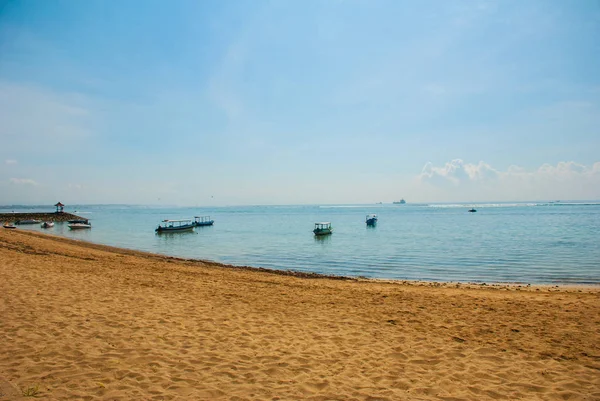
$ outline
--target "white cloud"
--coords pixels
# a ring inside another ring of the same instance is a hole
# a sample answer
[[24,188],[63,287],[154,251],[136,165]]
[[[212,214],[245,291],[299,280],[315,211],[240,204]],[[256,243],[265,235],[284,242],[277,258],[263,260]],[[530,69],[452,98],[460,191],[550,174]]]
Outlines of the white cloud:
[[23,185],[28,185],[37,186],[38,184],[37,182],[32,179],[24,178],[10,178],[9,180],[12,184]]
[[6,161],[5,159],[5,164],[10,165],[17,164],[17,160],[11,159],[7,159]]
[[481,161],[477,164],[469,164],[460,159],[455,159],[445,164],[443,167],[436,167],[430,162],[426,163],[419,177],[422,182],[438,182],[436,183],[448,182],[458,186],[461,182],[468,181],[489,180],[497,178],[499,174],[498,170],[493,169],[490,165]]
[[499,171],[481,160],[478,164],[466,163],[460,159],[455,159],[440,167],[436,167],[430,162],[425,164],[421,173],[417,177],[417,181],[422,184],[437,189],[437,196],[454,199],[521,200],[552,199],[600,199],[600,162],[596,162],[591,167],[572,161],[560,162],[555,165],[545,164],[534,170],[528,170],[519,166],[512,165],[505,171]]

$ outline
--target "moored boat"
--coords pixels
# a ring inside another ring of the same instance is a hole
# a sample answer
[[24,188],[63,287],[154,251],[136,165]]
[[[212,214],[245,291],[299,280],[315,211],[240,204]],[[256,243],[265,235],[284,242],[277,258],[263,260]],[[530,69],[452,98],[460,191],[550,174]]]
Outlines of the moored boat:
[[170,220],[166,219],[168,220],[163,220],[160,224],[155,230],[156,233],[179,232],[190,231],[195,228],[195,223],[190,219],[174,220]]
[[467,211],[472,213],[477,212],[477,210],[473,208],[472,208]]
[[214,220],[211,219],[210,216],[196,216],[195,215],[193,224],[196,226],[211,226],[214,224]]
[[44,222],[40,225],[41,227],[42,228],[50,228],[54,226],[54,222]]
[[366,225],[371,226],[375,226],[377,222],[378,219],[376,214],[370,214],[366,216]]
[[7,222],[6,221],[3,225],[3,228],[10,229],[16,229],[16,226],[14,224]]
[[27,219],[23,220],[19,220],[15,221],[15,224],[18,225],[38,224],[41,223],[41,220],[33,219]]
[[81,219],[77,220],[69,220],[69,222],[68,227],[73,230],[74,229],[87,229],[91,228],[91,223],[86,219]]
[[332,234],[333,230],[330,222],[321,222],[319,223],[315,223],[315,227],[313,231],[314,235],[320,236],[321,235],[328,235]]

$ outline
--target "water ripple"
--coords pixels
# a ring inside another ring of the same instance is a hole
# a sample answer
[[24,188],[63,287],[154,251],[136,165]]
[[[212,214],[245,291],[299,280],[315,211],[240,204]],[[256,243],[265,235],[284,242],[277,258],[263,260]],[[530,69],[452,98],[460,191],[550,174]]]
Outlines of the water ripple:
[[[92,231],[70,231],[64,224],[56,224],[52,233],[89,241],[170,255],[276,269],[309,271],[321,273],[393,279],[414,279],[440,281],[457,281],[600,284],[600,202],[541,203],[498,203],[399,205],[271,206],[207,208],[155,208],[131,206],[85,206],[80,209],[94,216]],[[153,230],[157,222],[165,218],[183,218],[196,215],[212,215],[216,225],[192,233],[167,236],[155,235]],[[332,221],[334,234],[324,238],[315,238],[312,234],[313,222]],[[368,213],[378,213],[379,221],[376,227],[367,229],[363,220]],[[467,213],[470,207],[478,208],[478,213]],[[39,226],[22,228],[40,230]]]

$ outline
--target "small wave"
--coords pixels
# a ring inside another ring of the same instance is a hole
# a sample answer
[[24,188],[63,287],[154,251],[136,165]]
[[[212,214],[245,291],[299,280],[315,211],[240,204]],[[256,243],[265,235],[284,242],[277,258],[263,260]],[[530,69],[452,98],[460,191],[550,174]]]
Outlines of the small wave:
[[531,202],[525,202],[521,203],[471,203],[449,204],[430,204],[426,207],[437,208],[463,208],[467,207],[490,208],[499,208],[522,207],[543,207],[566,206],[600,206],[600,202],[548,202],[544,203],[538,202],[537,203]]
[[491,208],[512,207],[526,207],[539,206],[544,204],[532,203],[504,203],[506,204],[500,203],[465,203],[461,204],[431,204],[427,207],[440,208],[457,208],[476,207],[483,208],[487,207]]
[[366,206],[364,205],[322,205],[318,207],[321,208],[327,209],[331,208],[363,208]]
[[600,206],[600,202],[554,202],[552,203],[544,204],[544,206],[595,206]]

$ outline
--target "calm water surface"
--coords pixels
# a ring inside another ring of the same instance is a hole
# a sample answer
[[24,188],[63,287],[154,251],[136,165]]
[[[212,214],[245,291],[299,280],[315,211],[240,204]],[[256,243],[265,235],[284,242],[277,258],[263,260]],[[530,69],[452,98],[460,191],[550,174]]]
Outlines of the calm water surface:
[[[110,245],[182,257],[212,260],[230,264],[351,276],[363,276],[376,278],[445,281],[479,282],[566,283],[600,284],[600,203],[544,203],[486,204],[291,206],[264,206],[197,208],[159,208],[110,205],[69,207],[65,210],[92,220],[93,229],[72,231],[63,222],[46,231],[72,238]],[[157,235],[153,231],[161,219],[190,218],[195,215],[209,215],[216,221],[214,226],[196,228],[195,232]],[[315,238],[312,232],[314,222],[332,221],[334,235]],[[364,220],[368,213],[376,213],[380,219],[376,227],[366,227]],[[0,212],[34,210],[48,212],[48,208],[11,207],[0,208]],[[19,228],[43,231],[36,225]],[[476,207],[478,213],[467,213],[470,207]]]

